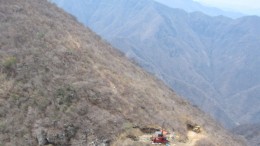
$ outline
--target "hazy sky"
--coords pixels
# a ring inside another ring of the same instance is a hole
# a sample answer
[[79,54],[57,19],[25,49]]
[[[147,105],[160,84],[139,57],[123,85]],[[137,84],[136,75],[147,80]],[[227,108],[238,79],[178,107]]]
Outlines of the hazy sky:
[[239,10],[243,11],[244,10],[251,10],[260,9],[260,0],[193,0],[195,1],[202,2],[200,3],[206,4],[212,6],[228,9]]

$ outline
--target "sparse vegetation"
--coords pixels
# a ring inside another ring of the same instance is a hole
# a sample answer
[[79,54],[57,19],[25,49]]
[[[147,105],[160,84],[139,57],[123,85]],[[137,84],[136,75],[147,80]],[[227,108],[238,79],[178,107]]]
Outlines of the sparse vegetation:
[[3,64],[4,68],[8,70],[13,68],[15,65],[17,61],[16,57],[10,57],[6,58],[6,59]]
[[75,89],[72,88],[74,87],[68,86],[66,87],[64,87],[57,89],[56,95],[55,95],[57,102],[59,105],[63,105],[70,106],[72,103],[72,101],[78,98],[76,93]]
[[[205,120],[209,129],[214,129],[217,124],[211,119],[200,111],[187,104],[186,106],[179,104],[182,99],[174,94],[170,89],[140,68],[130,62],[123,56],[88,29],[74,20],[71,16],[44,0],[1,0],[0,5],[0,14],[4,14],[8,21],[4,20],[0,16],[0,39],[1,43],[0,51],[1,61],[7,65],[1,64],[1,69],[7,69],[11,72],[16,71],[14,74],[0,71],[0,124],[0,141],[5,145],[33,146],[51,144],[55,146],[100,145],[116,141],[118,135],[128,130],[122,129],[134,129],[136,133],[143,133],[139,130],[131,127],[132,123],[143,126],[155,124],[161,124],[164,120],[167,124],[165,128],[174,128],[181,136],[186,137],[186,129],[185,121],[189,119],[201,125]],[[213,138],[215,142],[219,142],[223,145],[235,146],[242,145],[233,140],[222,128],[217,129],[214,133],[225,136],[225,142],[222,137],[215,138],[205,127],[208,137]],[[45,32],[42,39],[37,38],[37,32]],[[16,56],[16,59],[10,58],[6,62],[4,56]],[[21,8],[18,14],[16,4]],[[179,118],[184,114],[187,119]],[[132,132],[126,134],[135,136]]]
[[3,64],[2,64],[4,68],[4,72],[7,74],[9,75],[7,76],[13,76],[14,75],[17,61],[16,57],[7,57],[3,62]]
[[19,100],[20,96],[16,94],[11,94],[11,98],[16,101]]

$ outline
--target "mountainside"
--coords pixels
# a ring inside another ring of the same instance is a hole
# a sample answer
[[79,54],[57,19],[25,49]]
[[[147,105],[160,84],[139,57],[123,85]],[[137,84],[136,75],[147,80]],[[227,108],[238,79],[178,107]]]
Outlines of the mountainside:
[[225,126],[231,128],[238,124],[242,124],[260,122],[259,114],[260,108],[259,92],[260,78],[259,73],[260,53],[258,36],[260,32],[260,18],[255,16],[249,16],[233,20],[223,16],[215,17],[211,17],[198,12],[188,13],[178,9],[172,9],[159,4],[150,0],[133,0],[129,1],[123,0],[110,1],[100,0],[96,1],[92,0],[82,1],[78,0],[72,3],[67,0],[54,0],[55,3],[77,17],[79,21],[81,21],[125,53],[128,57],[137,60],[142,66],[162,79],[181,95],[189,98],[192,102],[211,114]]
[[221,15],[226,16],[232,18],[238,18],[243,16],[243,14],[234,12],[230,12],[224,11],[220,9],[212,7],[208,7],[203,5],[198,2],[191,0],[154,0],[156,1],[166,5],[173,8],[177,8],[182,9],[188,12],[202,12],[208,15],[213,16],[219,16]]
[[[76,21],[74,17],[44,0],[0,0],[0,82],[0,145],[9,146],[34,146],[38,145],[61,146],[102,145],[145,145],[130,139],[137,133],[141,135],[145,133],[146,128],[150,125],[164,125],[165,129],[170,130],[174,129],[176,136],[175,143],[188,146],[190,141],[197,145],[196,141],[217,146],[237,146],[244,145],[242,140],[234,137],[201,111],[179,97],[163,84],[130,61],[91,31]],[[202,127],[200,139],[192,139],[189,133],[190,122]]]
[[255,146],[259,146],[260,144],[260,124],[248,124],[246,125],[241,125],[235,128],[234,128],[233,132],[239,135],[242,135],[248,139],[249,139],[250,143],[250,145]]

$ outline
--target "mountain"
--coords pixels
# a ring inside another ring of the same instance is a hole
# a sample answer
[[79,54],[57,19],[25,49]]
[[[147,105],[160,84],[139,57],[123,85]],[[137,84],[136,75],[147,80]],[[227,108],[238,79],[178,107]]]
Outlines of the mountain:
[[[161,125],[168,131],[174,130],[176,136],[174,144],[186,146],[191,142],[195,144],[202,143],[217,145],[242,146],[244,141],[233,136],[197,108],[192,106],[186,101],[182,99],[160,81],[147,73],[103,40],[89,29],[77,22],[76,18],[66,13],[46,0],[0,0],[0,82],[0,145],[9,146],[17,145],[22,146],[48,145],[53,146],[104,145],[150,145],[150,142],[138,141],[138,137],[143,135]],[[189,127],[199,125],[202,129],[201,133],[193,133]]]
[[250,143],[250,145],[255,146],[256,146],[260,145],[260,124],[248,124],[244,125],[241,125],[233,129],[233,132],[239,135],[242,135],[248,139],[249,139]]
[[173,8],[177,8],[182,9],[188,12],[202,12],[208,15],[213,16],[219,16],[221,15],[226,16],[232,18],[238,18],[243,16],[245,14],[243,14],[236,12],[232,12],[224,11],[220,9],[212,7],[206,6],[203,5],[198,2],[191,0],[154,0],[158,2],[166,5]]
[[54,0],[55,3],[77,17],[82,22],[91,28],[123,52],[129,57],[137,61],[143,67],[163,80],[169,85],[178,93],[186,97],[196,105],[208,112],[226,127],[230,128],[234,127],[238,124],[243,124],[256,122],[260,122],[259,115],[259,91],[260,79],[258,75],[260,72],[258,65],[260,62],[259,55],[260,53],[258,37],[260,30],[257,26],[260,24],[260,18],[256,16],[249,16],[240,18],[234,20],[223,16],[211,17],[199,12],[187,13],[179,9],[173,9],[149,0],[130,0],[132,1],[120,0],[107,2],[103,0],[96,1],[90,0],[82,2],[78,0],[72,3],[67,0]]

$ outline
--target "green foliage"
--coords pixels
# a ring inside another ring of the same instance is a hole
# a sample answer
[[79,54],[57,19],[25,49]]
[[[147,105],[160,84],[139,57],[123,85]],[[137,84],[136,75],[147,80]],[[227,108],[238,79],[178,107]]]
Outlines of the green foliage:
[[7,58],[6,58],[2,64],[2,65],[4,69],[4,71],[9,77],[14,75],[15,74],[15,70],[17,62],[17,61],[16,57],[9,57]]
[[15,64],[16,66],[17,61],[16,57],[9,57],[4,61],[3,65],[6,70],[10,70],[10,69],[14,68]]
[[77,96],[76,92],[74,88],[70,86],[65,87],[60,88],[56,91],[56,95],[55,96],[57,100],[57,103],[60,105],[64,105],[69,106],[71,105],[73,100],[77,98]]
[[19,100],[20,96],[16,94],[11,94],[11,98],[14,100]]

